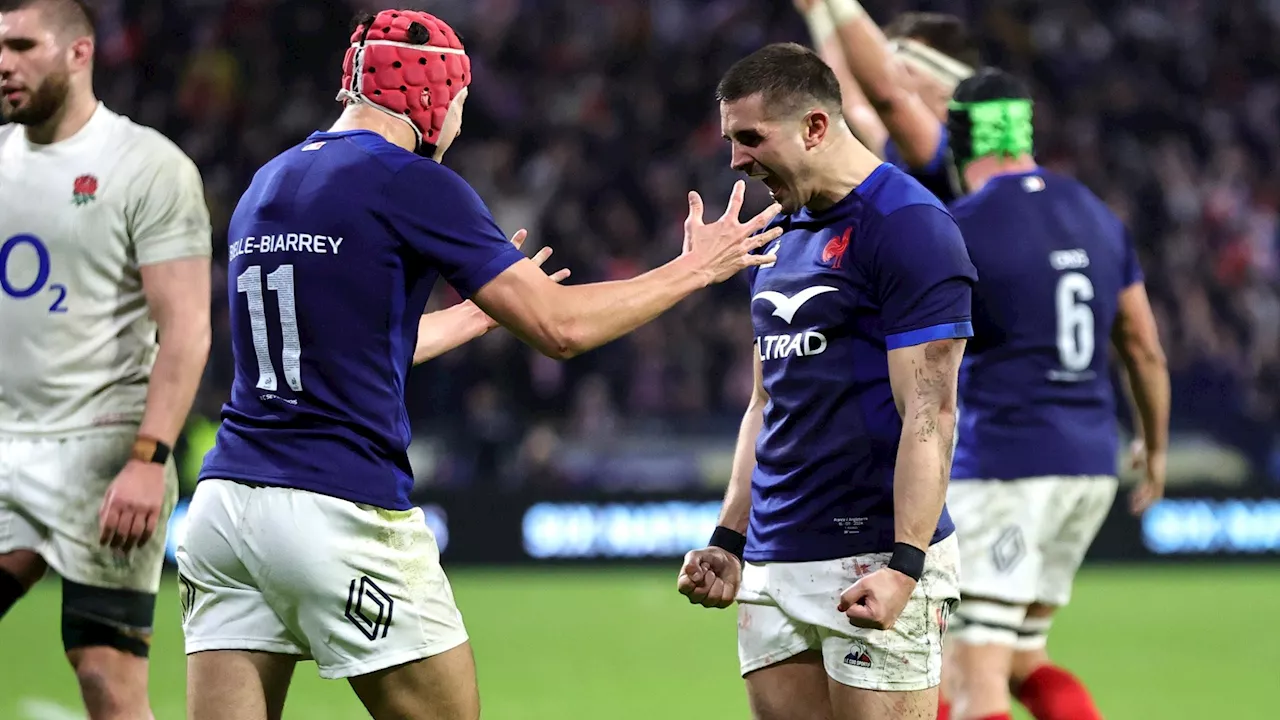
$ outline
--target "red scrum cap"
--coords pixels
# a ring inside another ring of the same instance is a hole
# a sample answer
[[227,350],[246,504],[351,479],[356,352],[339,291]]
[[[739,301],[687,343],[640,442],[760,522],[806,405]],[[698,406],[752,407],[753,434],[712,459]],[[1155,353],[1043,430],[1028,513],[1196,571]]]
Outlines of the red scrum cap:
[[470,62],[455,31],[442,20],[424,12],[409,10],[384,10],[371,19],[357,25],[351,37],[351,44],[344,58],[342,88],[336,99],[351,102],[362,102],[408,122],[418,136],[419,146],[437,144],[451,102],[471,81]]

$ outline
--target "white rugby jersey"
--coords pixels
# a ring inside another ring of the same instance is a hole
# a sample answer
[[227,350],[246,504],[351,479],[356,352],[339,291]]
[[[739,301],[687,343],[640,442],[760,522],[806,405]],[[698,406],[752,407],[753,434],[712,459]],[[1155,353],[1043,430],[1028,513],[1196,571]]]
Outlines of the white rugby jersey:
[[211,254],[211,227],[201,179],[193,162],[174,144],[154,130],[139,125],[99,104],[89,122],[73,137],[47,146],[29,143],[22,125],[0,125],[0,433],[56,433],[141,420],[150,374],[158,346],[156,324],[150,316],[141,281],[139,266]]

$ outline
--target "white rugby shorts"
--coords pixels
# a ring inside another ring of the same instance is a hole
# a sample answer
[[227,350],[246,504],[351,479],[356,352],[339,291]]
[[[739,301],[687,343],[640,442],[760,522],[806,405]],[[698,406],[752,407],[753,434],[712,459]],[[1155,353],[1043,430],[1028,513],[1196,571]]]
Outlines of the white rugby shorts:
[[746,563],[738,596],[738,640],[741,672],[744,676],[809,650],[821,650],[826,671],[831,679],[851,687],[880,691],[919,691],[940,685],[942,658],[942,639],[950,613],[959,599],[957,580],[958,549],[954,534],[928,548],[924,572],[897,623],[889,630],[861,629],[850,624],[846,615],[837,609],[841,594],[862,576],[888,565],[891,553],[875,553],[825,561]]
[[166,492],[156,531],[148,542],[125,555],[100,544],[99,513],[108,488],[129,459],[137,428],[129,425],[65,434],[33,435],[0,434],[0,554],[24,548],[37,552],[61,577],[86,586],[157,593],[164,561],[165,537],[168,519],[178,496],[177,470],[172,457],[165,466]]
[[315,659],[321,677],[331,679],[358,676],[440,654],[468,640],[449,582],[440,564],[438,547],[420,509],[394,511],[295,489],[258,486],[212,479],[199,482],[188,511],[186,529],[177,552],[186,652],[245,650],[279,653]]
[[963,569],[961,588],[964,595],[1026,605],[1036,602],[1063,607],[1070,599],[1072,583],[1084,557],[1109,512],[1117,492],[1118,480],[1112,476],[1052,476],[1012,480],[962,480],[949,483],[947,504],[956,527]]

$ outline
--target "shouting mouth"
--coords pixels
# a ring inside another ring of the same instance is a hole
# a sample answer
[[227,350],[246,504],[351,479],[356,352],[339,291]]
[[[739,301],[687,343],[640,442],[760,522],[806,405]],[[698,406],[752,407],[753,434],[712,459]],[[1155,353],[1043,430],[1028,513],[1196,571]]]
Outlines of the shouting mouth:
[[750,175],[751,178],[762,182],[770,192],[772,198],[777,201],[779,197],[785,190],[785,185],[769,172],[758,172]]

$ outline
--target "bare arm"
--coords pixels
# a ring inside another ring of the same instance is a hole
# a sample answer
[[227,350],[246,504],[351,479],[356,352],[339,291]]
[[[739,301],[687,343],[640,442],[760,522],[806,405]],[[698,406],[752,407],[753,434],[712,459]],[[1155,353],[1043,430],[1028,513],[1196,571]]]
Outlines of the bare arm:
[[150,379],[144,415],[138,434],[159,440],[173,447],[186,420],[202,377],[210,349],[210,260],[206,257],[192,257],[142,266],[140,270],[143,288],[151,314],[158,326],[159,348]]
[[413,359],[415,365],[435,358],[485,334],[497,325],[477,306],[470,302],[464,302],[445,309],[425,314],[420,318],[418,326],[418,337]]
[[1133,510],[1140,512],[1163,493],[1166,457],[1168,448],[1171,395],[1167,363],[1144,284],[1135,283],[1120,293],[1119,310],[1112,332],[1112,341],[1124,364],[1135,413],[1135,429],[1145,444],[1147,481],[1134,498]]
[[651,321],[697,290],[709,284],[709,280],[693,258],[685,255],[661,267],[629,280],[563,287],[552,282],[529,262],[520,261],[483,287],[473,298],[477,305],[525,342],[549,357],[566,359],[612,341]]
[[959,367],[966,343],[964,339],[947,339],[891,350],[888,354],[890,381],[895,402],[904,425],[896,461],[894,486],[895,542],[906,543],[922,550],[928,550],[944,504],[951,466],[956,418],[956,399]]
[[840,38],[836,35],[834,21],[825,0],[795,0],[796,7],[805,18],[815,49],[819,55],[832,69],[839,82],[843,102],[842,108],[847,124],[862,143],[878,155],[882,151],[889,132],[850,71]]
[[[1118,379],[1121,391],[1129,411],[1133,426],[1134,442],[1140,444],[1144,444],[1141,411],[1135,398],[1131,379],[1127,371],[1119,374]],[[1119,357],[1120,353],[1113,337],[1112,345],[1113,349],[1112,361],[1118,359],[1124,364],[1123,358]],[[1136,463],[1134,467],[1139,467]]]
[[762,427],[764,410],[768,402],[768,396],[763,385],[761,364],[758,351],[753,349],[753,371],[755,382],[752,397],[741,423],[734,455],[733,467],[716,530],[708,547],[687,552],[677,582],[678,591],[689,598],[691,603],[716,608],[727,608],[734,602],[741,579],[741,558],[733,553],[741,553],[741,549],[728,549],[731,545],[743,542],[743,538],[716,540],[721,527],[745,536],[748,530],[751,502],[751,479],[756,464],[755,445]]
[[685,224],[687,252],[663,266],[629,280],[570,286],[557,285],[531,262],[520,260],[476,292],[473,300],[485,312],[543,354],[557,358],[571,357],[609,342],[649,322],[697,290],[712,283],[724,281],[743,268],[773,261],[772,256],[750,254],[782,234],[780,227],[757,235],[781,209],[776,203],[743,225],[737,219],[746,183],[737,182],[726,214],[710,226],[702,223],[702,200],[691,192],[690,215]]
[[1168,451],[1168,424],[1171,399],[1168,367],[1146,291],[1142,282],[1129,287],[1120,294],[1118,317],[1112,330],[1112,340],[1125,366],[1128,390],[1135,410],[1135,429],[1145,443],[1148,453]]
[[[414,365],[428,361],[482,336],[500,325],[469,300],[442,310],[424,314],[419,320],[417,340],[413,360]],[[542,247],[531,260],[540,268],[552,254],[551,247]],[[560,283],[571,275],[569,269],[562,269],[550,275],[550,280]],[[520,230],[512,237],[512,242],[517,248],[521,247],[527,235],[526,231]]]
[[913,84],[902,65],[890,52],[888,41],[880,29],[855,0],[826,0],[836,24],[836,33],[853,77],[871,106],[875,109],[902,156],[911,167],[925,167],[935,158],[941,141],[941,121],[913,89]]
[[758,352],[753,349],[753,371],[755,383],[751,399],[742,419],[735,449],[733,466],[718,524],[746,535],[751,503],[751,480],[756,464],[755,446],[763,424],[764,410],[770,399],[763,385],[761,363]]

